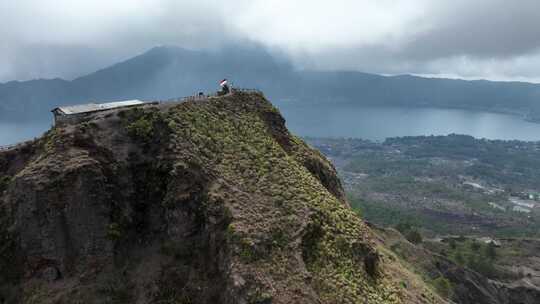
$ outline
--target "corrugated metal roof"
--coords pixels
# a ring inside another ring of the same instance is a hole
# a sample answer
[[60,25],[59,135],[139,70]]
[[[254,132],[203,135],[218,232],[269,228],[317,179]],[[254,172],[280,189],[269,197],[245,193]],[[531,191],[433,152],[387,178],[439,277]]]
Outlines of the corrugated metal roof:
[[121,101],[98,104],[94,103],[80,105],[58,107],[52,111],[59,110],[63,114],[68,115],[100,111],[112,109],[129,106],[144,104],[145,102],[138,100],[128,100],[126,101]]

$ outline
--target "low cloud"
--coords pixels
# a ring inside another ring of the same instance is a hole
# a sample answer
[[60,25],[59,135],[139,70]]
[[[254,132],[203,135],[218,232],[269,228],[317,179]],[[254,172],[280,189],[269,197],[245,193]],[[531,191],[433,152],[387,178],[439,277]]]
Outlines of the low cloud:
[[502,0],[443,0],[439,1],[423,0],[368,0],[312,1],[242,0],[230,2],[203,0],[196,1],[152,0],[81,1],[61,0],[20,0],[0,2],[0,17],[4,25],[0,29],[0,81],[46,77],[73,78],[130,57],[158,45],[171,44],[193,49],[206,49],[254,43],[288,56],[299,68],[320,69],[342,69],[391,74],[453,75],[465,78],[512,79],[536,81],[540,78],[540,5],[537,0],[506,1]]

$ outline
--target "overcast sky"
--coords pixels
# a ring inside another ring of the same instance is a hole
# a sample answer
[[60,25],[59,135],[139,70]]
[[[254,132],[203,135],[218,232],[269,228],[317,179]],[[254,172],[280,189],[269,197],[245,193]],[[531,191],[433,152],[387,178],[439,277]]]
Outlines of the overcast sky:
[[176,45],[193,49],[217,48],[224,45],[252,43],[263,45],[276,54],[286,54],[299,68],[318,69],[344,69],[386,74],[414,74],[466,78],[482,78],[498,80],[520,80],[540,82],[540,0],[336,0],[331,1],[305,0],[244,0],[222,1],[199,0],[193,1],[171,0],[0,0],[0,81],[61,77],[71,79],[136,55],[157,45]]

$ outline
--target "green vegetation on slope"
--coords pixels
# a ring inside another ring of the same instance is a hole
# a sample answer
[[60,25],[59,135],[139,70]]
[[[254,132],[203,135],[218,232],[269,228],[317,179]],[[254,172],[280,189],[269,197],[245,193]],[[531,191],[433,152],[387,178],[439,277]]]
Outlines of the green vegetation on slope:
[[[312,226],[318,233],[315,239],[310,240],[307,267],[313,274],[313,279],[322,300],[332,302],[340,299],[352,303],[367,299],[367,303],[391,303],[399,301],[397,295],[383,281],[373,282],[358,263],[366,253],[357,249],[358,240],[369,239],[365,226],[352,211],[330,194],[303,165],[303,155],[315,153],[295,139],[290,143],[293,152],[289,155],[273,137],[266,122],[254,111],[250,99],[236,99],[209,102],[204,104],[183,104],[164,118],[173,129],[173,137],[191,140],[189,157],[183,161],[199,163],[216,172],[227,182],[238,186],[240,190],[259,195],[262,203],[251,205],[232,205],[232,215],[242,214],[251,216],[240,216],[231,223],[230,231],[237,243],[237,253],[258,269],[262,269],[276,277],[288,276],[288,284],[294,286],[299,278],[288,273],[287,265],[295,262],[288,247],[295,246],[298,238],[295,232],[303,228],[308,216]],[[232,102],[239,104],[233,113],[227,104]],[[264,112],[270,113],[276,110],[267,104]],[[261,253],[261,247],[270,248]]]
[[[333,172],[332,166],[317,152],[279,126],[281,117],[275,108],[269,103],[260,101],[260,96],[238,93],[233,97],[227,97],[196,103],[183,103],[164,113],[145,114],[135,109],[122,114],[128,134],[147,142],[152,136],[156,125],[167,127],[170,140],[169,147],[178,158],[173,168],[198,167],[208,175],[217,177],[218,187],[230,187],[241,196],[248,193],[257,200],[236,199],[229,193],[210,194],[207,204],[214,204],[223,198],[231,202],[227,206],[232,220],[227,229],[228,239],[234,249],[235,255],[254,273],[262,272],[269,275],[279,285],[273,287],[284,290],[301,289],[305,281],[303,273],[295,273],[297,258],[294,253],[300,245],[305,264],[312,276],[312,286],[322,301],[326,303],[333,303],[339,300],[344,303],[396,303],[400,301],[399,288],[393,285],[378,263],[381,258],[376,254],[369,230],[352,209],[340,200],[339,193],[332,193],[339,185],[339,181],[333,181],[327,172]],[[276,296],[262,281],[258,291],[252,295],[253,303]],[[298,235],[299,231],[307,231],[307,235]]]

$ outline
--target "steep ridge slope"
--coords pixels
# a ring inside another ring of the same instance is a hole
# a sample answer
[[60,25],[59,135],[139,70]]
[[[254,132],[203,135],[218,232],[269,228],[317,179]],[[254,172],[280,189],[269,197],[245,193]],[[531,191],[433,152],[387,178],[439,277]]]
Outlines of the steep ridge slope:
[[349,207],[334,168],[322,155],[288,132],[281,114],[259,93],[236,92],[231,95],[202,101],[154,106],[94,114],[89,121],[75,125],[55,128],[33,144],[0,154],[0,302],[13,303],[443,303],[418,278],[399,265],[396,258],[380,247],[370,230]]

